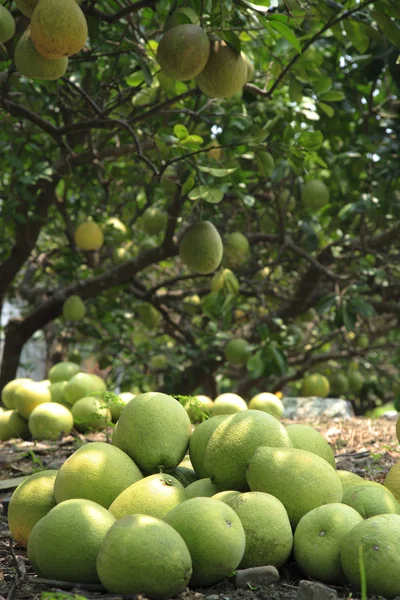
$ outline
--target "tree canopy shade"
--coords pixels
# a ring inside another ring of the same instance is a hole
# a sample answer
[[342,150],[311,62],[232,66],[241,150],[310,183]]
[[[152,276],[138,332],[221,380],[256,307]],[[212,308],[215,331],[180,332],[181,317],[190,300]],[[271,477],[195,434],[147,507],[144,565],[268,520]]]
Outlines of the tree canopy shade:
[[[170,392],[189,393],[199,389],[215,393],[215,381],[246,394],[260,385],[276,390],[323,365],[335,371],[357,356],[363,369],[392,392],[399,358],[400,272],[400,171],[399,167],[400,7],[397,1],[272,0],[236,1],[82,0],[89,33],[85,48],[69,58],[68,71],[57,81],[30,80],[16,70],[13,59],[16,42],[30,21],[7,1],[18,30],[2,51],[0,79],[0,298],[23,303],[22,316],[6,324],[0,388],[15,375],[23,345],[40,329],[50,339],[62,339],[62,354],[84,346],[122,378],[122,384],[146,390],[156,386]],[[225,41],[234,53],[244,52],[251,63],[243,90],[226,99],[212,99],[201,92],[195,80],[177,81],[162,73],[155,56],[166,22],[173,17],[177,25],[197,21],[207,33]],[[222,265],[231,269],[240,283],[238,290],[227,284],[210,289],[212,275],[202,275],[186,269],[179,257],[179,240],[198,219],[212,221],[225,243],[232,232],[245,235],[250,249],[238,260],[225,253]],[[97,251],[84,251],[76,246],[75,229],[89,218],[98,223],[104,234],[104,245]],[[249,358],[244,366],[230,365],[223,360],[225,344],[234,337],[248,340]],[[80,322],[62,319],[63,304],[71,294],[82,298],[87,312]],[[148,358],[166,356],[160,370]],[[159,226],[156,217],[149,218],[148,209],[158,209]]]

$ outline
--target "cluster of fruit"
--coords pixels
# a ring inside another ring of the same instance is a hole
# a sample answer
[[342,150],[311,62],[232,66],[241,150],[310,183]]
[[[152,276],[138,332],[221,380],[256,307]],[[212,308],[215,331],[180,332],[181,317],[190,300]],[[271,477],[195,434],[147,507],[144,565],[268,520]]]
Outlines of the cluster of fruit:
[[[42,471],[26,479],[15,491],[9,504],[8,521],[10,530],[17,543],[28,548],[28,556],[37,574],[50,579],[87,583],[100,582],[110,593],[125,594],[141,593],[151,598],[170,598],[185,588],[212,585],[225,579],[237,569],[266,565],[283,566],[292,555],[301,569],[309,576],[329,584],[351,583],[359,587],[364,576],[369,592],[393,598],[400,593],[400,558],[397,550],[400,531],[399,504],[387,486],[367,481],[348,471],[337,471],[332,449],[323,437],[311,426],[295,424],[284,427],[279,420],[266,412],[250,409],[230,415],[217,415],[203,422],[191,433],[191,422],[183,406],[170,396],[157,392],[138,395],[124,407],[114,431],[112,444],[97,442],[85,444],[67,459],[58,471]],[[392,477],[391,490],[400,496],[399,478]]]

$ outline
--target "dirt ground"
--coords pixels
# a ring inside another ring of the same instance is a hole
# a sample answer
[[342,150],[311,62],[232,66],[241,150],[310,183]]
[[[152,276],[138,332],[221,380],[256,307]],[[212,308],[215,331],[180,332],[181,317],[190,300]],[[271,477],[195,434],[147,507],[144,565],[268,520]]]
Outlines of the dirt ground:
[[[0,503],[3,510],[0,522],[0,600],[93,600],[113,600],[121,596],[105,593],[99,585],[86,586],[39,579],[33,572],[24,550],[13,542],[8,531],[5,513],[7,501],[21,478],[42,469],[58,469],[67,457],[86,441],[106,441],[105,434],[90,434],[85,437],[77,433],[54,443],[10,441],[0,444]],[[389,468],[400,459],[400,449],[395,432],[395,422],[383,419],[373,420],[365,418],[356,418],[349,421],[332,420],[308,423],[319,430],[333,447],[336,455],[338,468],[350,470],[367,479],[382,482]],[[271,587],[245,590],[236,589],[233,581],[227,581],[207,589],[188,590],[177,597],[181,600],[298,600],[298,582],[306,578],[290,560],[280,571],[281,581]],[[333,588],[340,599],[359,600],[359,594],[349,588]],[[375,597],[368,596],[369,600],[379,600]],[[142,598],[137,596],[124,596],[128,598]],[[316,597],[309,600],[321,600]]]

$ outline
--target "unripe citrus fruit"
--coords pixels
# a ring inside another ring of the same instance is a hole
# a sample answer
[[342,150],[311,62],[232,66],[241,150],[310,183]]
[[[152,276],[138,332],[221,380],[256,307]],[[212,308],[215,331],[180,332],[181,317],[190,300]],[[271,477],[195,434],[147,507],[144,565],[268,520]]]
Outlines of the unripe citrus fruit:
[[72,377],[78,373],[79,373],[80,369],[79,365],[73,362],[66,361],[57,363],[51,367],[48,373],[48,378],[51,383],[55,383],[64,381],[68,381]]
[[213,272],[221,263],[223,251],[222,240],[215,226],[210,221],[202,221],[191,228],[185,235],[181,241],[179,247],[179,254],[182,261],[189,268],[201,274],[208,274]]
[[304,396],[317,396],[322,398],[327,397],[330,391],[329,383],[328,379],[324,376],[318,373],[314,373],[305,377],[302,382],[301,393]]
[[283,416],[284,411],[284,407],[282,401],[274,394],[266,392],[263,392],[256,395],[251,399],[249,403],[248,408],[254,410],[260,410],[266,412],[279,419]]
[[82,250],[88,251],[92,251],[99,250],[102,246],[104,242],[104,236],[102,231],[100,227],[95,222],[91,221],[87,221],[79,225],[75,233],[74,239],[77,247]]
[[325,183],[319,180],[310,180],[303,186],[301,194],[304,205],[311,210],[316,211],[320,209],[324,206],[329,203],[329,190],[325,184]]
[[237,338],[229,341],[226,345],[224,350],[224,354],[227,361],[231,364],[236,366],[240,366],[244,365],[247,361],[249,357],[248,343],[245,339],[241,338]]
[[192,24],[181,24],[170,29],[165,33],[160,41],[157,51],[157,59],[164,73],[168,76],[180,81],[185,81],[197,76],[205,67],[210,55],[210,42],[206,33],[200,26]]
[[23,418],[28,419],[33,409],[40,404],[46,402],[51,402],[51,395],[48,386],[40,382],[28,381],[17,388],[14,393],[15,408]]
[[73,416],[69,409],[61,404],[53,402],[46,402],[35,407],[29,416],[28,425],[34,439],[55,440],[63,435],[67,435],[71,430],[73,426]]
[[213,416],[222,415],[232,414],[238,412],[248,409],[246,402],[238,395],[234,393],[224,393],[215,398],[213,406],[211,412]]
[[15,409],[15,403],[14,394],[17,388],[24,383],[30,382],[31,380],[27,378],[18,378],[13,380],[12,380],[6,384],[2,390],[1,395],[1,399],[5,407],[9,409]]

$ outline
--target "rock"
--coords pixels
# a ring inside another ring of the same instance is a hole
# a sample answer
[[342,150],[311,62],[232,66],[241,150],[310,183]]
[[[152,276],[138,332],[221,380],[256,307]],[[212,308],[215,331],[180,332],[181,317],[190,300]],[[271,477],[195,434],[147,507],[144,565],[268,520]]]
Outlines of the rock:
[[284,413],[283,418],[293,420],[319,417],[347,419],[354,417],[354,412],[351,404],[349,401],[337,398],[303,397],[283,397],[282,400],[284,407]]
[[264,566],[260,567],[255,567],[237,571],[235,581],[236,587],[240,588],[249,589],[249,586],[256,587],[266,587],[278,582],[280,577],[277,569],[273,566]]
[[297,600],[338,600],[337,592],[333,589],[320,583],[306,580],[300,580],[298,587],[297,596]]

